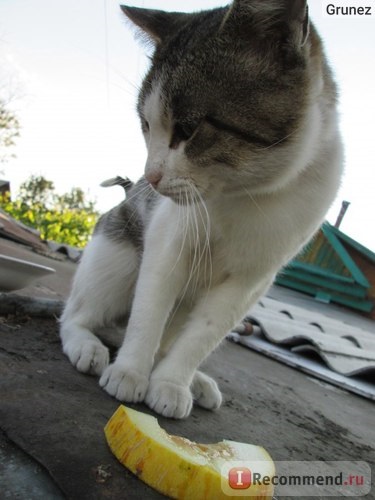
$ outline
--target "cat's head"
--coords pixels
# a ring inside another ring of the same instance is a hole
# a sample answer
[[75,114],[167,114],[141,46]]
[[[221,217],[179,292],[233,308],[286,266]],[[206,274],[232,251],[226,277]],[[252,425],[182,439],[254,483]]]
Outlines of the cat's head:
[[155,48],[150,69],[145,79],[139,96],[138,109],[148,150],[148,157],[145,172],[146,177],[156,190],[180,203],[189,203],[199,196],[207,197],[230,191],[235,192],[244,188],[253,192],[272,191],[285,184],[294,175],[294,159],[304,137],[308,110],[311,106],[311,80],[322,81],[322,75],[312,75],[311,58],[319,61],[315,65],[316,73],[320,72],[321,55],[319,42],[315,32],[310,34],[306,0],[235,0],[231,6],[192,14],[168,12],[122,6],[127,17],[150,39]]

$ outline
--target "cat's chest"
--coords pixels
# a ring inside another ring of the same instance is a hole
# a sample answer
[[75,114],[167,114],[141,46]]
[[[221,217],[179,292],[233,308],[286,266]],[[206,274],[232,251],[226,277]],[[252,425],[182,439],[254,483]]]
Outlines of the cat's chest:
[[192,220],[186,234],[183,227],[181,228],[180,239],[180,244],[184,247],[183,251],[187,259],[190,272],[199,276],[199,280],[204,286],[208,280],[208,276],[212,284],[223,281],[227,276],[245,270],[247,261],[249,260],[251,251],[249,246],[248,235],[249,231],[246,223],[242,220],[234,220],[227,216],[214,215],[217,216],[210,216],[209,221],[205,219],[197,220]]
[[152,249],[152,253],[160,258],[168,259],[172,269],[176,269],[180,266],[187,267],[188,279],[194,282],[194,287],[204,287],[222,282],[227,276],[236,274],[240,275],[246,273],[246,269],[251,260],[252,247],[251,242],[251,220],[244,209],[236,210],[234,206],[208,207],[199,205],[187,207],[178,207],[167,199],[159,206],[154,220],[149,229],[149,245]]

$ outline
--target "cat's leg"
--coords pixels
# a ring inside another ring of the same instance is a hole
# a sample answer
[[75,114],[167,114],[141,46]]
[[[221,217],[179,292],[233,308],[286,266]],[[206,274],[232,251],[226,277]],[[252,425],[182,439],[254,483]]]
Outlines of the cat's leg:
[[[131,312],[123,345],[118,352],[116,359],[104,372],[99,383],[109,394],[122,401],[131,402],[138,402],[143,401],[149,384],[149,379],[166,325],[176,301],[188,278],[188,263],[184,256],[183,241],[179,238],[177,229],[180,221],[171,219],[169,213],[152,221],[152,225],[148,232]],[[172,203],[169,199],[166,204]]]
[[[197,370],[194,375],[193,381],[190,387],[194,402],[205,409],[212,410],[218,409],[221,405],[222,401],[222,395],[215,380],[199,370]],[[185,304],[181,304],[173,314],[166,327],[165,333],[163,335],[159,351],[155,360],[156,365],[161,359],[168,355],[169,351],[181,332],[191,312],[191,306],[190,308]]]
[[159,351],[160,343],[168,317],[174,305],[177,296],[184,283],[184,277],[177,270],[169,277],[170,265],[165,266],[160,261],[158,271],[149,268],[147,255],[144,255],[136,287],[136,291],[123,345],[118,352],[115,362],[105,370],[100,380],[100,384],[108,393],[121,401],[132,402],[138,402],[143,401],[147,390],[151,371],[153,367],[155,357]]
[[246,313],[250,305],[256,301],[258,294],[249,294],[248,284],[239,278],[231,277],[221,284],[214,287],[204,294],[193,310],[189,320],[181,333],[171,348],[167,356],[162,359],[155,368],[152,373],[145,401],[152,409],[166,417],[181,418],[187,417],[191,411],[193,399],[190,388],[197,368],[211,351],[215,349],[229,331]]
[[115,243],[102,234],[94,235],[92,240],[86,248],[74,278],[72,290],[61,318],[60,334],[64,352],[79,371],[97,375],[101,375],[109,362],[109,350],[93,332],[97,328],[109,324],[130,309],[133,292],[138,270],[138,257],[136,249],[131,243],[126,241]]
[[210,410],[216,410],[221,406],[222,402],[222,395],[217,384],[215,380],[206,374],[202,372],[197,370],[194,375],[194,377],[191,386],[191,390],[194,402],[195,403],[204,408]]

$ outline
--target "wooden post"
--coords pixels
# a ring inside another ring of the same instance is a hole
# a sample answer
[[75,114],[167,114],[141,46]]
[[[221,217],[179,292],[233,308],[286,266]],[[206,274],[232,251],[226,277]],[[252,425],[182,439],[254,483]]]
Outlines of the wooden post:
[[350,202],[344,200],[342,203],[342,206],[334,227],[336,227],[338,230],[346,213],[350,205]]

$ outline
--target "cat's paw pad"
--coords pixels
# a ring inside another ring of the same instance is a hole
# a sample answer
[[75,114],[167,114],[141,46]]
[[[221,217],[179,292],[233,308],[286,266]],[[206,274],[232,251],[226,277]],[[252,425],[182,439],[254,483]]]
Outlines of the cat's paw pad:
[[151,379],[145,401],[148,406],[156,412],[166,417],[179,419],[186,418],[191,412],[193,400],[189,387],[162,380]]
[[123,367],[115,362],[115,363],[107,367],[99,381],[100,386],[112,396],[121,401],[131,403],[131,402],[136,403],[144,401],[149,381],[147,377],[132,369]]
[[88,373],[94,375],[101,375],[109,363],[109,352],[107,348],[98,341],[87,340],[78,343],[76,342],[68,342],[64,347],[64,351],[77,370],[83,373]]
[[205,374],[201,372],[197,372],[194,377],[192,388],[192,392],[195,403],[204,408],[210,410],[216,410],[221,406],[222,402],[222,395],[215,380]]

